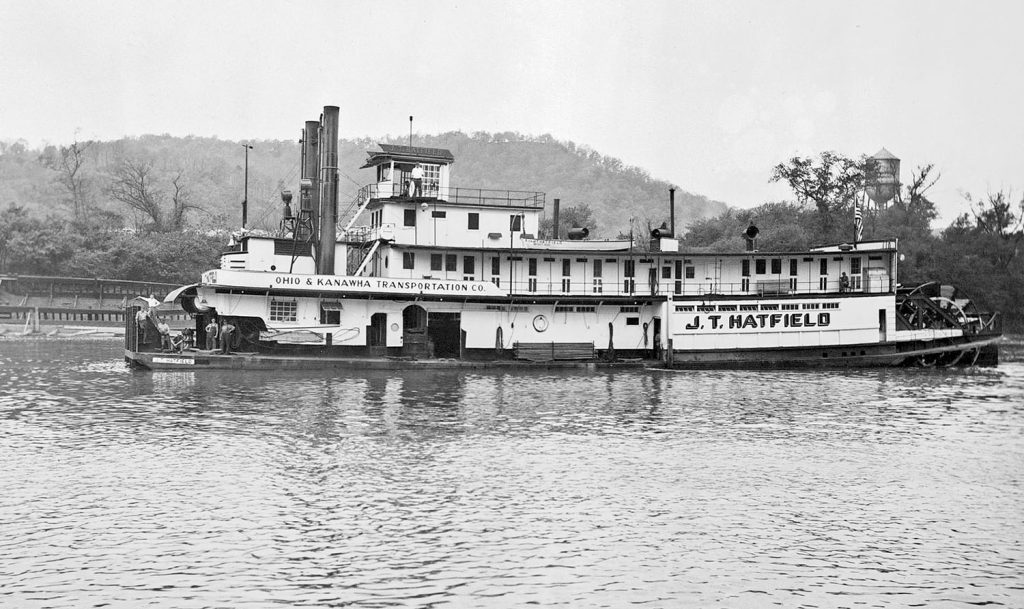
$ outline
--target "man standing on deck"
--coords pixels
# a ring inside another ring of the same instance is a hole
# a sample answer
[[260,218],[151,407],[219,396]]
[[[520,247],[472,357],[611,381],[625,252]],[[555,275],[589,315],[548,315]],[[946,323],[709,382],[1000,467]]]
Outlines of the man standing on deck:
[[227,320],[225,320],[220,329],[221,353],[226,355],[230,354],[231,344],[236,327]]
[[414,192],[413,196],[417,197],[422,196],[422,188],[423,168],[421,164],[416,164],[411,173],[414,185]]
[[206,349],[213,352],[217,347],[217,342],[219,326],[215,318],[211,318],[209,323],[205,326],[206,338]]
[[144,345],[148,343],[148,312],[144,309],[139,309],[136,315],[136,321],[139,333],[141,337],[140,343]]

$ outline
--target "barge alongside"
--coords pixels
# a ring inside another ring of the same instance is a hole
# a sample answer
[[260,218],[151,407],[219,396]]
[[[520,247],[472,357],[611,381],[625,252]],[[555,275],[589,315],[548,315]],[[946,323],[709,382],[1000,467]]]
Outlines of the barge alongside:
[[[996,363],[997,315],[982,312],[944,286],[901,287],[896,281],[899,261],[896,241],[876,241],[817,248],[802,252],[682,253],[670,227],[653,230],[649,247],[640,252],[630,240],[589,240],[585,230],[574,230],[565,238],[538,238],[546,201],[543,193],[454,188],[448,183],[453,156],[447,150],[388,145],[370,153],[364,167],[374,170],[377,181],[359,190],[352,219],[337,231],[337,107],[326,107],[321,120],[305,123],[299,208],[292,213],[290,193],[284,193],[285,213],[278,236],[241,235],[221,257],[220,268],[203,273],[200,281],[169,293],[161,306],[187,312],[194,320],[194,346],[166,350],[137,300],[126,314],[125,358],[133,366],[150,369],[241,368],[247,369],[542,365],[546,366],[653,365],[673,367],[767,367],[957,365]],[[228,326],[216,349],[207,349],[207,329]],[[555,228],[558,224],[558,199],[554,200]]]

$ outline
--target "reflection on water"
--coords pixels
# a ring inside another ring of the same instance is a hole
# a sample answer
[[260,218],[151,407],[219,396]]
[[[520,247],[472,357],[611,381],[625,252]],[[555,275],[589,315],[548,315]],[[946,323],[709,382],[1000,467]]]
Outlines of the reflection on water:
[[567,606],[827,607],[1024,605],[1023,363],[1009,361],[996,370],[888,370],[801,372],[482,372],[346,373],[130,372],[120,363],[117,345],[99,342],[0,342],[0,607],[142,606],[194,607],[333,606]]

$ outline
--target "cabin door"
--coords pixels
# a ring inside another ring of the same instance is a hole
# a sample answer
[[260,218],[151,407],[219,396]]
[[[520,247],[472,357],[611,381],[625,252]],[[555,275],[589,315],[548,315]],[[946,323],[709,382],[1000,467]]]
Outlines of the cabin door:
[[879,309],[879,341],[883,343],[887,342],[887,318],[885,309]]
[[461,318],[460,313],[429,313],[428,318],[428,334],[435,356],[441,358],[460,358],[462,345]]
[[387,317],[386,313],[374,313],[371,317],[368,335],[368,344],[372,347],[382,347],[386,346],[386,327]]
[[407,356],[420,357],[431,357],[431,351],[427,334],[427,311],[418,305],[410,305],[403,310],[403,354]]

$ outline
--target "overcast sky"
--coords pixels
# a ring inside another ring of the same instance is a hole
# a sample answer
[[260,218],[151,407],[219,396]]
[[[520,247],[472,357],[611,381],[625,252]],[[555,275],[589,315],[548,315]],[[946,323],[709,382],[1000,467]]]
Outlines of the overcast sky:
[[316,118],[325,104],[341,106],[341,137],[403,135],[413,114],[415,133],[510,131],[576,141],[698,194],[743,207],[792,196],[784,186],[768,184],[771,166],[790,157],[832,150],[851,156],[876,153],[883,146],[902,159],[904,181],[918,164],[934,163],[943,176],[933,193],[940,206],[942,226],[967,209],[958,193],[1012,189],[1017,199],[1024,193],[1024,50],[1019,41],[1024,2],[876,1],[609,1],[465,1],[189,2],[0,0],[0,140],[26,139],[33,145],[156,133],[241,139],[297,139],[303,121]]

